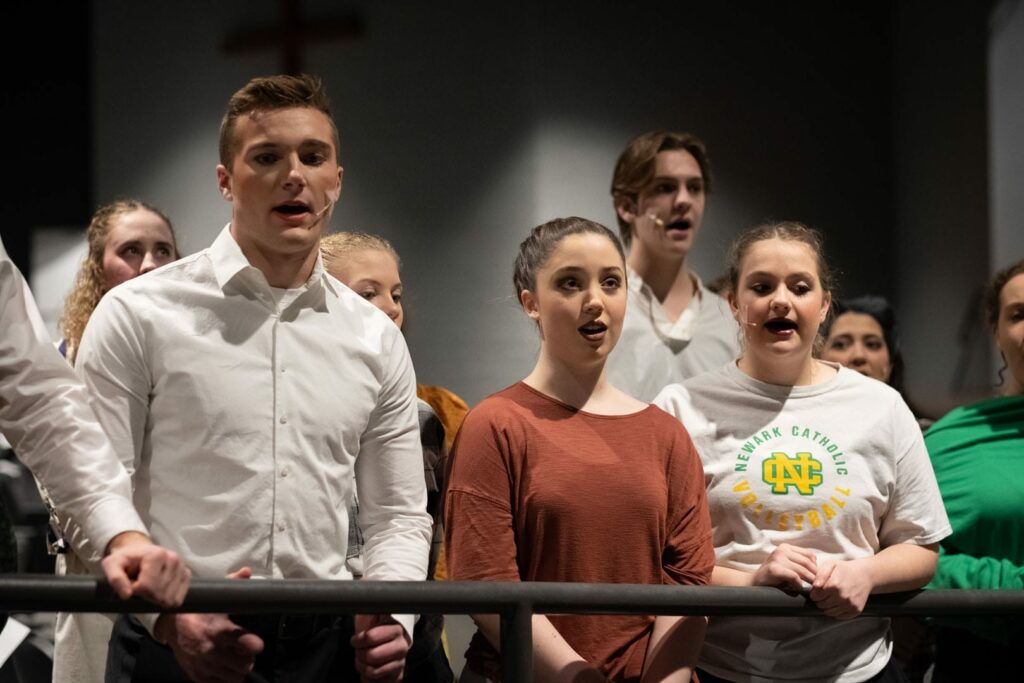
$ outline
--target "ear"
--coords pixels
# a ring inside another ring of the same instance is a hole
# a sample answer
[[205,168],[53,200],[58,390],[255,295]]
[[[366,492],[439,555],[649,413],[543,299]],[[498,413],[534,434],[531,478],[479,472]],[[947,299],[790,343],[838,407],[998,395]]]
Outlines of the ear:
[[[337,196],[340,196],[341,190],[342,190],[344,169],[339,164],[338,171],[338,182],[336,190]],[[336,196],[335,201],[338,201]]]
[[830,308],[832,299],[831,292],[826,292],[823,298],[822,308],[819,321],[819,325],[823,324],[827,318]]
[[529,317],[535,321],[539,321],[539,306],[536,296],[528,290],[523,289],[520,293],[520,302],[524,310]]
[[225,200],[232,202],[233,200],[233,194],[231,189],[232,183],[232,178],[228,170],[223,164],[219,164],[216,169],[218,187]]
[[739,320],[739,308],[735,293],[730,286],[726,296],[733,318],[742,325],[743,321]]
[[624,193],[616,193],[613,198],[613,204],[618,218],[632,227],[636,219],[637,209],[636,198]]

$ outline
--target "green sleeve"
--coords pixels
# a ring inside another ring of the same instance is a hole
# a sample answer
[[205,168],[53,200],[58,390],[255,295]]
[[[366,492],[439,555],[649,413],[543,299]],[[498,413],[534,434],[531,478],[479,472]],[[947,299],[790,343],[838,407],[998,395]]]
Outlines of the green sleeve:
[[1018,566],[1007,560],[984,556],[978,557],[962,554],[950,554],[943,546],[940,551],[936,574],[929,586],[931,588],[974,589],[998,589],[1019,590],[1024,589],[1024,567]]
[[[940,548],[940,555],[936,574],[928,588],[945,589],[1000,589],[1019,590],[1024,588],[1024,568],[1007,561],[989,557],[976,557],[964,554],[948,554],[944,548]],[[1006,645],[1021,638],[1022,621],[1018,619],[996,618],[942,617],[937,620],[938,625],[967,629],[986,639]]]

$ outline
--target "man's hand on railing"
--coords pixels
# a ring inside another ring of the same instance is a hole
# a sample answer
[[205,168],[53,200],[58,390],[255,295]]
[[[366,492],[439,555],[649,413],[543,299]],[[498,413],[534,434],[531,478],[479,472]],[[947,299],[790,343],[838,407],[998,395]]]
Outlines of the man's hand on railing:
[[[263,650],[264,645],[262,639],[233,622],[224,614],[164,614],[157,620],[153,636],[170,647],[178,663],[190,679],[200,683],[242,681],[253,668],[256,656]],[[227,576],[233,579],[249,579],[252,570],[246,567]]]
[[356,615],[354,619],[355,633],[351,641],[355,654],[355,666],[363,683],[381,681],[389,683],[400,681],[405,667],[405,659],[410,647],[409,637],[404,628],[390,617],[385,615]]
[[139,597],[165,608],[179,607],[185,599],[192,573],[179,556],[174,552],[152,543],[148,536],[138,532],[130,531],[119,534],[110,541],[102,565],[107,580],[114,591],[120,598]]

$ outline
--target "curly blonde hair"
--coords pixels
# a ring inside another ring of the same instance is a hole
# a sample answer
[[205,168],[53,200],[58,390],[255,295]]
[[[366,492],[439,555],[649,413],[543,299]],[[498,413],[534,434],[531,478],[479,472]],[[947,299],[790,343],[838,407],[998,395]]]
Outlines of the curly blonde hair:
[[93,311],[106,291],[103,260],[107,237],[117,217],[139,210],[148,210],[160,217],[170,229],[175,259],[180,258],[173,226],[168,218],[158,209],[142,201],[133,199],[122,199],[99,207],[93,215],[86,233],[88,252],[76,276],[73,287],[67,298],[59,325],[65,341],[68,360],[73,364],[77,353],[77,349],[86,325]]

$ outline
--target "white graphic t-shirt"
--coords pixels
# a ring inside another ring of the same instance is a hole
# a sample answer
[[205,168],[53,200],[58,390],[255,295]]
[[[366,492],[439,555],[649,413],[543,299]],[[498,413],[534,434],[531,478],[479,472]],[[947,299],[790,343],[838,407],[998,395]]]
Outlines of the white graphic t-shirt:
[[[664,389],[653,402],[681,420],[690,433],[704,465],[717,565],[753,573],[781,542],[814,550],[818,561],[864,559],[895,543],[932,544],[950,534],[950,528],[919,428],[901,396],[888,385],[843,368],[827,382],[790,388],[756,381],[731,364]],[[741,682],[786,681],[864,681],[884,668],[892,651],[888,619],[862,617],[847,621],[810,617],[792,618],[712,617],[699,665],[715,675]]]

